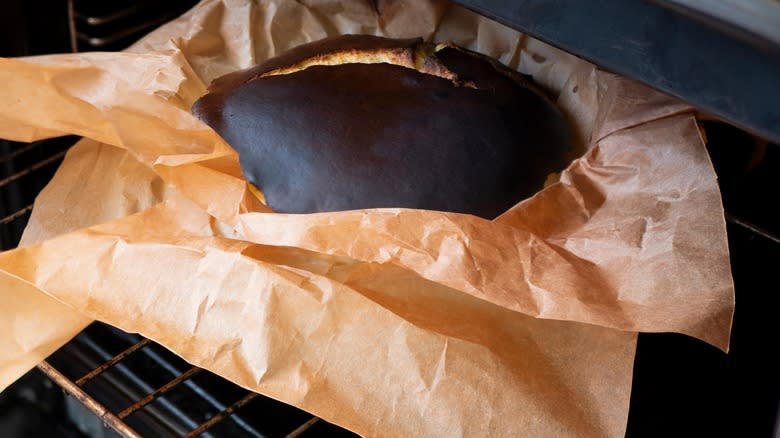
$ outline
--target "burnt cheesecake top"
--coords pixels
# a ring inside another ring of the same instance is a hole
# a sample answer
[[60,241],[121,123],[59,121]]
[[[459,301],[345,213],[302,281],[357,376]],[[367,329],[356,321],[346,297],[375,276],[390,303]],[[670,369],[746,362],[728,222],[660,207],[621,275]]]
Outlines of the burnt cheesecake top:
[[246,179],[263,190],[267,204],[277,212],[304,213],[387,207],[414,208],[458,212],[493,218],[540,190],[549,174],[565,168],[565,153],[570,150],[567,122],[560,111],[531,80],[487,57],[452,45],[433,45],[418,39],[401,40],[348,35],[303,45],[249,69],[232,73],[214,81],[207,94],[196,102],[192,112],[221,135],[238,152]]

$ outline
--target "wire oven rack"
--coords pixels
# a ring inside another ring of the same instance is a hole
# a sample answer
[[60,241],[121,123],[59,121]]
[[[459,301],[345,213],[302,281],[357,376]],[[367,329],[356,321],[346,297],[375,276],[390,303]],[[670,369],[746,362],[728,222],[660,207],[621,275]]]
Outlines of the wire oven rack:
[[[308,437],[321,436],[354,437],[353,433],[335,426],[296,408],[239,387],[209,372],[190,365],[169,351],[145,338],[96,322],[37,367],[68,394],[67,404],[69,411],[89,410],[98,417],[97,425],[104,424],[122,436],[135,438],[144,436],[167,437],[217,437],[222,436],[241,437]],[[1,250],[16,246],[31,212],[34,197],[53,175],[74,138],[70,137],[23,144],[0,141],[0,224]],[[79,412],[72,416],[86,423],[96,420]],[[94,425],[82,424],[82,429],[95,429]]]
[[101,51],[122,49],[138,39],[138,37],[160,25],[180,15],[195,4],[195,0],[113,0],[109,2],[101,0],[67,0],[67,9],[71,51],[80,51],[101,50]]
[[[125,437],[160,436],[178,436],[188,438],[198,436],[281,436],[290,437],[319,435],[326,428],[330,437],[334,432],[346,437],[351,434],[295,408],[230,384],[210,373],[189,365],[158,345],[140,336],[127,334],[105,325],[95,324],[87,329],[59,351],[37,367],[59,385],[81,405],[92,411],[107,425]],[[117,352],[105,350],[107,348],[123,348]]]

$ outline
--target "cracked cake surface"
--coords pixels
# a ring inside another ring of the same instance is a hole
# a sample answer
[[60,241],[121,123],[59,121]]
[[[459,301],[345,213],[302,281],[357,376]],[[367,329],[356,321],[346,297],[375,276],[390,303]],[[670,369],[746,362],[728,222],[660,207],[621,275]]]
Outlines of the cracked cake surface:
[[490,58],[450,44],[435,44],[416,39],[391,39],[379,37],[346,35],[300,46],[256,66],[215,79],[207,93],[193,106],[193,113],[219,133],[239,154],[246,179],[261,189],[267,204],[277,212],[301,213],[387,207],[417,208],[469,213],[491,219],[542,188],[548,174],[562,170],[569,146],[566,120],[551,100],[530,80]]

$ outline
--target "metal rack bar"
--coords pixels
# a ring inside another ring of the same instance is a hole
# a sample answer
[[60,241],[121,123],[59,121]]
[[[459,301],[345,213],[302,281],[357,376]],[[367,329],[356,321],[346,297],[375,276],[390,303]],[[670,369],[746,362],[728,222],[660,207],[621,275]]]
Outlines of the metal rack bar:
[[143,438],[134,430],[92,397],[85,392],[81,388],[58,371],[45,361],[38,364],[38,368],[42,371],[69,394],[75,398],[101,418],[105,424],[121,435],[127,438]]
[[32,211],[33,206],[32,204],[24,207],[11,214],[4,217],[0,219],[0,226],[6,225]]
[[733,223],[749,230],[758,235],[776,243],[780,245],[780,237],[769,231],[752,223],[735,216],[727,213],[726,217],[727,221]]
[[78,48],[76,35],[75,14],[74,4],[74,0],[67,0],[67,7],[68,29],[71,52],[75,53],[78,52]]
[[102,16],[88,15],[76,12],[75,17],[83,21],[92,26],[101,26],[130,16],[138,12],[141,8],[141,6],[137,4],[132,5],[127,7],[107,14]]
[[39,147],[43,144],[40,142],[35,142],[31,143],[24,144],[14,148],[12,151],[0,156],[0,163],[7,162],[24,153],[37,147]]
[[233,404],[200,425],[181,438],[192,438],[201,434],[211,427],[218,423],[229,416],[234,412],[247,404],[260,395],[256,393],[251,392]]
[[194,367],[181,374],[164,385],[136,402],[116,415],[121,419],[123,419],[138,410],[167,392],[186,380],[198,373],[202,369]]
[[0,188],[1,188],[35,171],[64,157],[67,151],[63,151],[53,155],[34,164],[24,169],[1,180],[0,181]]
[[85,42],[92,46],[97,48],[106,46],[111,44],[147,29],[151,29],[164,23],[171,18],[167,16],[165,16],[157,19],[141,23],[135,26],[112,33],[110,36],[100,37],[91,36],[87,33],[79,32],[76,33],[78,40]]
[[131,354],[152,342],[147,339],[142,339],[142,340],[123,351],[104,363],[83,376],[75,381],[76,386],[82,386],[87,382],[113,366],[120,361]]
[[285,438],[296,438],[302,434],[307,430],[320,421],[320,418],[317,417],[313,417],[305,423],[300,426],[288,434]]

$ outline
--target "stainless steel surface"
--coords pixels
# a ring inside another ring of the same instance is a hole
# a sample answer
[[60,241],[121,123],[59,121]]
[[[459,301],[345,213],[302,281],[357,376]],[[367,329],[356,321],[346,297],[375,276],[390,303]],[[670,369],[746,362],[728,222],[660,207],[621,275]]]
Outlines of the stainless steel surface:
[[776,45],[780,45],[780,1],[776,0],[663,0],[658,2],[685,9],[691,13],[701,16],[707,16],[729,24],[740,30],[762,38]]

